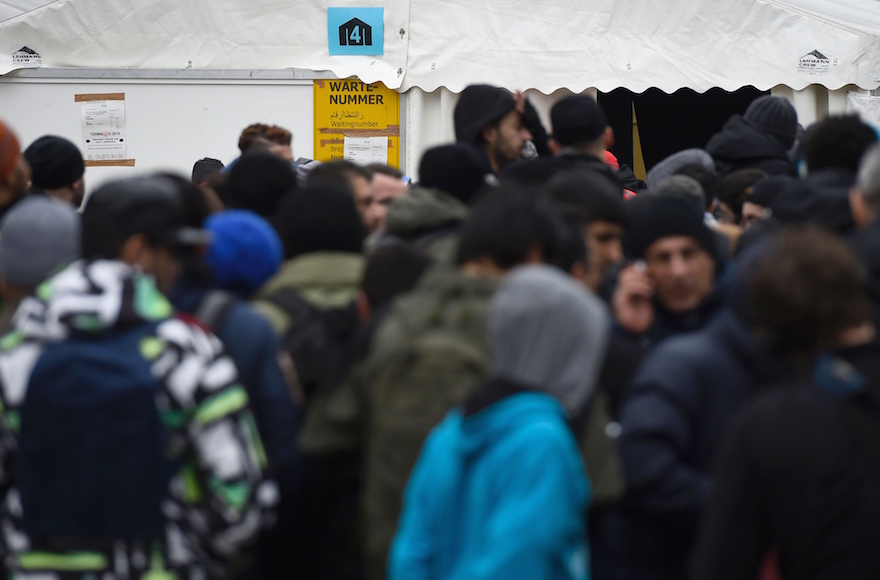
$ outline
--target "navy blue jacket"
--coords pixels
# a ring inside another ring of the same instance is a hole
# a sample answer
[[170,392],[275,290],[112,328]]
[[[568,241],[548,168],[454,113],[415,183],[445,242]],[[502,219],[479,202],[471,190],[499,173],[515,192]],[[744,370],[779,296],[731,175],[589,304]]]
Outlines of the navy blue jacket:
[[[710,489],[710,465],[726,425],[748,396],[763,365],[760,361],[762,350],[744,325],[730,312],[724,311],[701,331],[668,338],[651,351],[637,372],[621,411],[620,422],[622,429],[619,446],[628,488],[626,497],[618,508],[605,515],[594,546],[598,578],[633,578],[648,579],[683,578],[703,503]],[[602,569],[615,570],[612,575],[602,574]]]

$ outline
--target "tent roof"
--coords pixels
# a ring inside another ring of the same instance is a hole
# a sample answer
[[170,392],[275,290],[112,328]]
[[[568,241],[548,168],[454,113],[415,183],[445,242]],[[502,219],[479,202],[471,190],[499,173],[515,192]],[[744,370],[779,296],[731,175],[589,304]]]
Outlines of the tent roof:
[[[355,75],[367,82],[381,81],[391,88],[433,90],[442,86],[457,92],[470,83],[483,82],[514,88],[533,88],[548,94],[563,87],[579,93],[592,86],[605,92],[622,86],[638,92],[655,86],[669,93],[685,87],[701,92],[717,86],[731,91],[749,84],[765,90],[780,84],[797,89],[816,83],[835,90],[851,83],[868,90],[880,87],[880,0],[581,0],[544,0],[540,3],[524,0],[350,0],[349,5],[385,6],[384,56],[328,56],[326,10],[327,0],[53,0],[0,0],[0,51],[26,45],[41,52],[44,66],[116,68],[300,68],[331,71],[340,78]],[[0,52],[0,75],[11,70],[10,52]],[[828,57],[826,62],[802,63],[812,53]]]

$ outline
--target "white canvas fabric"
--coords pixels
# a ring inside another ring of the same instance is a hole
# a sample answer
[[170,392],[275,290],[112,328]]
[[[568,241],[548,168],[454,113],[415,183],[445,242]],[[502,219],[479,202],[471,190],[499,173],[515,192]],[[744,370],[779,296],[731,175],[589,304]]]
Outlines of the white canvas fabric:
[[[190,0],[146,0],[134,4],[105,0],[57,0],[0,23],[0,75],[12,69],[9,53],[12,47],[37,45],[44,66],[52,67],[309,69],[328,70],[340,77],[355,75],[365,82],[381,81],[391,88],[405,90],[416,87],[429,92],[442,86],[455,93],[475,81],[550,93],[563,88],[579,93],[591,86],[605,92],[622,86],[638,92],[654,86],[670,93],[685,86],[699,92],[718,87],[731,91],[749,84],[763,90],[782,84],[797,90],[816,83],[833,90],[849,84],[872,90],[880,86],[880,38],[868,33],[880,30],[879,0],[583,0],[544,0],[539,3],[523,0],[349,0],[345,5],[384,6],[384,56],[329,56],[326,9],[331,0]],[[15,6],[26,8],[41,0],[6,0],[2,15]],[[802,66],[819,57],[828,57],[818,67]]]

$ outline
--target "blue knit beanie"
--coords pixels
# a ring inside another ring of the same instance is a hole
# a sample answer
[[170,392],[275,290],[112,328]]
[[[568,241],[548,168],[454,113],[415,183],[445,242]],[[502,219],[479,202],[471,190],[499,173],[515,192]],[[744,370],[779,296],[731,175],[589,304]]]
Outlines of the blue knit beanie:
[[281,240],[268,222],[253,212],[246,210],[230,210],[209,216],[204,226],[212,233],[212,240],[206,258],[206,262],[212,273],[216,287],[224,289],[249,294],[256,290],[277,272],[283,260],[283,252]]

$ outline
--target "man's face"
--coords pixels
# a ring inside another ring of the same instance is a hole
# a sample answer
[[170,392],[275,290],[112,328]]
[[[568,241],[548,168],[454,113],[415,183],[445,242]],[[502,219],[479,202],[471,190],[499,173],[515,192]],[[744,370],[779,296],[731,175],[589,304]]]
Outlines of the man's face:
[[588,253],[588,260],[587,283],[591,289],[596,290],[607,272],[615,264],[623,260],[622,237],[624,233],[624,228],[616,223],[601,221],[593,221],[586,228],[584,238]]
[[711,292],[715,283],[715,264],[709,253],[692,238],[684,236],[673,236],[660,239],[649,246],[645,254],[645,260],[648,275],[655,283],[655,295],[660,304],[672,313],[682,313],[696,308]]
[[498,171],[511,162],[521,158],[525,142],[531,140],[532,136],[522,123],[522,117],[518,111],[512,110],[502,118],[497,128],[491,127],[484,132],[487,151],[494,170]]
[[364,177],[360,176],[355,176],[349,180],[354,196],[355,204],[363,222],[368,231],[374,231],[369,222],[370,218],[369,213],[370,208],[373,202],[373,196],[370,181]]
[[744,229],[747,229],[756,223],[765,219],[766,215],[766,208],[763,206],[749,202],[745,202],[743,205],[742,214],[742,225]]
[[408,184],[401,179],[380,173],[374,173],[371,183],[372,196],[371,203],[367,209],[365,222],[370,233],[376,230],[384,228],[389,205],[396,198],[408,192],[409,188]]

